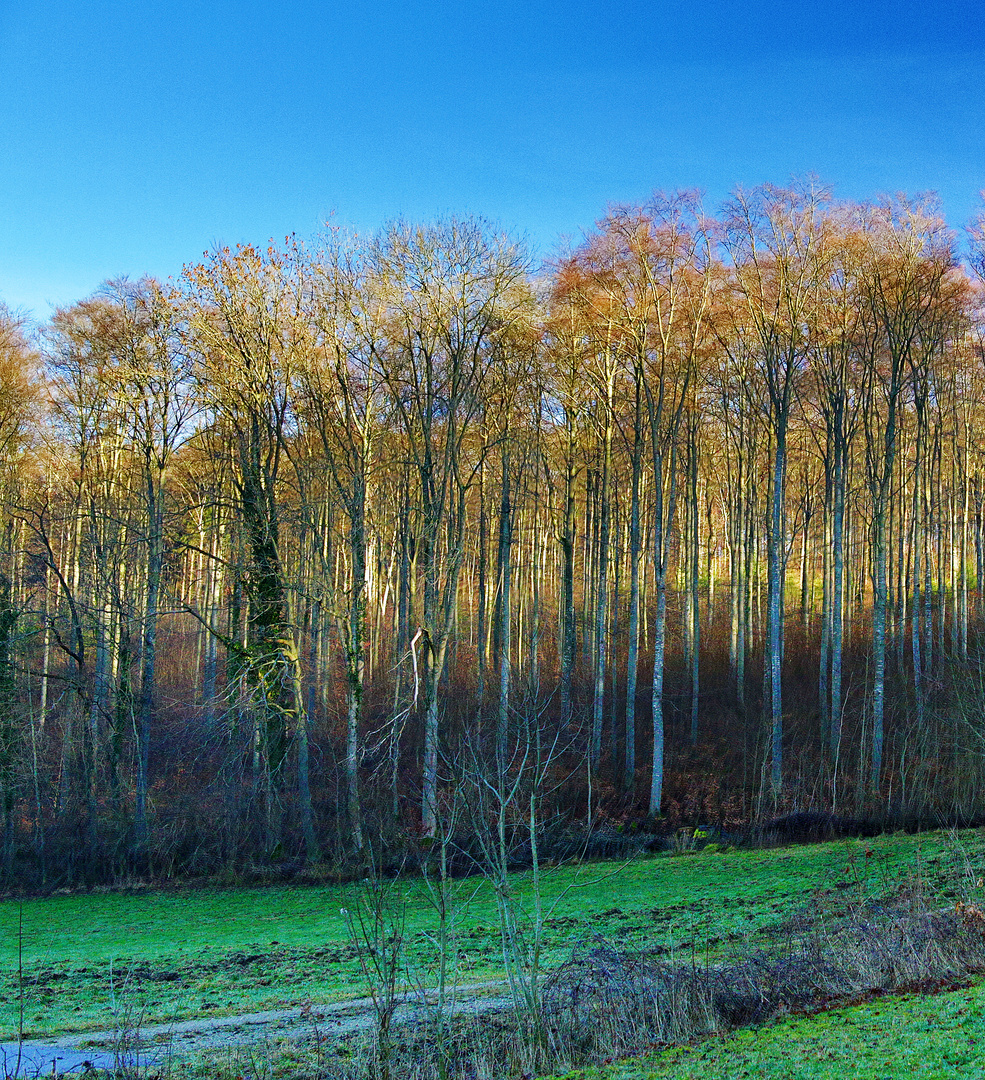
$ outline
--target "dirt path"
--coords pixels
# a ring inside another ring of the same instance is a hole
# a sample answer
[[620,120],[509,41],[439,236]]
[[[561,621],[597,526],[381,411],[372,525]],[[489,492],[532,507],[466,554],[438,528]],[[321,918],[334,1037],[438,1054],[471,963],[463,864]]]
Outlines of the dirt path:
[[[84,1071],[89,1068],[114,1069],[124,1066],[159,1066],[170,1060],[181,1060],[203,1051],[228,1049],[283,1040],[329,1039],[371,1028],[376,1019],[371,997],[225,1017],[205,1017],[162,1024],[148,1024],[132,1030],[89,1031],[54,1036],[50,1039],[0,1043],[0,1075],[30,1077]],[[456,1015],[489,1013],[509,1008],[512,1002],[502,981],[458,986],[448,1011]],[[402,995],[394,1017],[397,1023],[411,1023],[426,1018],[429,1005],[435,1001],[435,992],[412,991]]]

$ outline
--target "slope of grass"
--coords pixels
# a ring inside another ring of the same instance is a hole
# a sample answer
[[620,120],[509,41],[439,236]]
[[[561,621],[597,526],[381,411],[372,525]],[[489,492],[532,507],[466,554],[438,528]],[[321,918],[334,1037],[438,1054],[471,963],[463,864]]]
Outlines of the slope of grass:
[[[343,910],[356,910],[366,887],[357,884],[333,887],[283,887],[75,895],[0,903],[0,1034],[15,1036],[22,999],[17,957],[22,949],[25,1029],[34,1035],[109,1025],[122,1002],[149,1022],[212,1013],[217,1015],[327,1000],[365,992]],[[756,944],[784,931],[787,921],[815,895],[829,905],[888,894],[909,878],[946,904],[985,873],[985,840],[979,830],[954,834],[901,835],[772,850],[648,857],[630,863],[556,867],[543,875],[544,942],[548,962],[561,962],[576,947],[602,935],[609,944],[667,956],[707,958],[726,945]],[[502,976],[502,955],[494,897],[487,882],[470,877],[453,883],[459,981],[482,981]],[[393,884],[389,905],[404,912],[405,959],[413,980],[425,983],[434,979],[436,917],[422,881],[410,879]],[[515,878],[516,903],[528,913],[533,909],[529,872]]]
[[837,1080],[849,1076],[856,1080],[899,1080],[910,1077],[931,1080],[981,1080],[985,1075],[985,986],[980,984],[939,994],[883,997],[864,1004],[825,1011],[813,1015],[789,1017],[762,1027],[739,1030],[727,1036],[709,1038],[695,1045],[661,1050],[641,1059],[566,1073],[563,1080],[738,1080],[746,1077],[767,1080]]

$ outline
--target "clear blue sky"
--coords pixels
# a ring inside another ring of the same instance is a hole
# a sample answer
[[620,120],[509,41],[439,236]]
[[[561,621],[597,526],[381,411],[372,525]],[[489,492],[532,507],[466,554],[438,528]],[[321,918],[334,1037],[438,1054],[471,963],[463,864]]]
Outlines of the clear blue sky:
[[235,0],[0,0],[0,299],[37,317],[92,292],[105,277],[151,273],[167,278],[212,245],[313,233],[326,215],[368,231],[395,217],[430,218],[451,212],[478,212],[526,234],[539,255],[549,253],[563,234],[576,238],[613,202],[640,200],[655,188],[699,187],[716,207],[733,187],[815,172],[843,197],[866,198],[882,192],[938,190],[951,224],[960,227],[975,209],[985,178],[985,2],[978,0],[768,3],[758,0],[612,0],[608,5],[577,0],[417,0],[281,0],[281,4]]

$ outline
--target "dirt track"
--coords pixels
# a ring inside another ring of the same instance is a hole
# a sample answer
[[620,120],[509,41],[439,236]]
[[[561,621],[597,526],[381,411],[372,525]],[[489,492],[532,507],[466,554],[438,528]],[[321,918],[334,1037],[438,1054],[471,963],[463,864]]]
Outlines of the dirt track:
[[[91,1031],[56,1036],[49,1040],[0,1043],[0,1067],[4,1075],[29,1077],[85,1070],[89,1068],[112,1069],[122,1066],[159,1066],[170,1060],[180,1060],[206,1050],[229,1049],[284,1040],[328,1039],[370,1028],[376,1019],[371,997],[226,1017],[210,1017],[141,1026],[138,1030]],[[502,982],[458,986],[449,1012],[479,1014],[500,1011],[512,1005]],[[407,1023],[424,1018],[435,994],[415,991],[402,995],[394,1020]]]

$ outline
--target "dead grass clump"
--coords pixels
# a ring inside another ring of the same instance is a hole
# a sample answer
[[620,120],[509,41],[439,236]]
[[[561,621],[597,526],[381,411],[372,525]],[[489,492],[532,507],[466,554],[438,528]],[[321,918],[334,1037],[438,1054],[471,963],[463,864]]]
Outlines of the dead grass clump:
[[573,958],[553,975],[544,997],[551,1042],[567,1066],[630,1053],[652,1043],[675,1044],[748,1024],[759,1023],[788,1010],[820,1008],[834,1002],[879,993],[939,986],[985,970],[985,914],[975,905],[958,904],[955,908],[935,911],[909,899],[890,905],[860,906],[832,924],[817,916],[788,925],[786,938],[778,945],[706,965],[676,963],[623,953],[601,944]]

